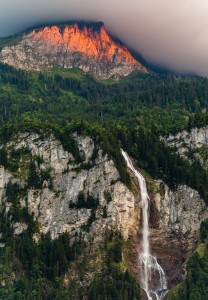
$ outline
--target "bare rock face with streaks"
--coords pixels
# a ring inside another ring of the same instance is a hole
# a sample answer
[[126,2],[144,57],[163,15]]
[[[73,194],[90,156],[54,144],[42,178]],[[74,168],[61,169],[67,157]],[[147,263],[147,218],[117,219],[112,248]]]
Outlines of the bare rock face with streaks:
[[152,219],[151,242],[152,250],[162,264],[167,276],[169,288],[173,287],[180,282],[185,274],[184,263],[189,255],[190,255],[198,243],[199,237],[199,231],[201,222],[207,218],[208,218],[208,209],[205,203],[198,193],[198,192],[185,185],[180,185],[176,190],[172,190],[160,180],[156,181],[154,181],[154,191],[152,195],[152,208],[153,208],[151,217]]
[[[177,284],[182,280],[185,273],[184,267],[184,263],[189,255],[192,253],[199,240],[199,233],[201,222],[208,218],[208,209],[206,204],[197,191],[185,185],[180,185],[174,190],[169,187],[161,180],[154,180],[150,177],[144,174],[147,184],[148,190],[150,197],[150,240],[151,250],[164,270],[168,281],[168,287],[171,288]],[[134,237],[133,241],[132,254],[130,260],[130,265],[136,276],[140,278],[140,272],[138,268],[138,255],[141,250],[141,239],[142,221],[140,217],[139,220],[138,235]],[[132,180],[136,185],[136,181],[132,173]],[[139,190],[138,185],[135,189]]]
[[[4,146],[10,157],[16,153],[19,153],[19,167],[13,173],[1,166],[0,171],[0,206],[8,216],[11,216],[10,212],[14,209],[14,205],[8,195],[8,191],[9,185],[20,190],[25,190],[25,192],[19,194],[15,201],[20,209],[27,208],[28,212],[39,225],[40,233],[50,233],[53,239],[57,238],[60,233],[68,232],[71,238],[81,235],[87,243],[90,239],[94,243],[98,243],[103,241],[106,230],[120,230],[125,240],[137,231],[138,216],[137,212],[138,200],[134,195],[120,180],[119,174],[114,164],[103,151],[95,146],[94,142],[90,137],[74,135],[74,138],[84,159],[82,163],[76,164],[72,153],[65,151],[61,143],[54,136],[50,135],[41,136],[35,133],[21,133],[17,138],[13,139]],[[42,182],[40,188],[28,187],[28,179],[31,159],[34,160],[36,172],[46,178]],[[27,229],[27,225],[20,222],[16,222],[11,219],[11,221],[15,234],[19,234]],[[83,206],[83,201],[97,201],[97,205],[92,207],[85,203]],[[77,204],[81,196],[82,204]],[[34,236],[35,239],[39,237]]]
[[[16,236],[27,230],[27,224],[14,218],[14,205],[21,210],[26,208],[30,215],[39,226],[39,234],[34,234],[34,239],[38,241],[40,233],[46,234],[50,233],[52,238],[56,239],[63,231],[68,233],[72,242],[77,236],[81,236],[87,246],[96,245],[104,241],[105,233],[110,230],[120,231],[125,240],[132,237],[135,244],[130,260],[131,266],[139,278],[138,261],[138,255],[141,244],[140,236],[142,225],[139,189],[132,175],[132,180],[135,193],[128,189],[120,180],[119,173],[114,163],[93,140],[92,138],[74,133],[73,137],[82,158],[82,162],[77,162],[74,153],[65,150],[61,142],[51,134],[25,133],[20,133],[15,137],[11,137],[10,141],[0,147],[6,150],[10,163],[10,168],[0,166],[0,210],[4,212],[10,220]],[[181,185],[173,191],[162,180],[154,180],[149,177],[146,179],[151,202],[150,209],[151,246],[152,252],[156,256],[166,273],[170,287],[178,283],[183,275],[183,263],[194,248],[198,240],[201,221],[208,218],[208,210],[204,201],[196,191],[185,185]],[[38,188],[31,187],[28,183],[29,173],[34,172],[31,168],[31,160],[36,171],[42,179]],[[9,187],[17,191],[14,203],[9,193]],[[15,156],[18,161],[18,167],[15,167]]]
[[37,71],[48,70],[55,67],[69,68],[79,68],[86,72],[90,72],[100,79],[110,79],[108,78],[118,79],[131,73],[136,70],[147,72],[147,69],[131,55],[130,51],[123,45],[113,40],[107,32],[103,24],[101,23],[81,26],[77,23],[69,25],[49,26],[31,31],[30,33],[24,34],[21,40],[17,45],[4,47],[1,52],[0,57],[1,62],[11,65],[18,69],[27,70],[33,70]]
[[185,185],[181,185],[174,191],[172,190],[166,185],[161,181],[158,180],[156,183],[158,189],[154,199],[159,216],[158,220],[160,228],[166,228],[166,231],[180,238],[188,241],[189,240],[193,242],[197,240],[200,226],[202,220],[208,219],[208,209],[204,201],[200,196],[197,191]]
[[180,132],[175,135],[170,135],[167,137],[161,137],[162,140],[166,142],[168,146],[173,147],[175,147],[180,155],[187,158],[191,161],[195,159],[199,160],[201,164],[204,169],[208,170],[208,126],[203,126],[205,127],[196,128],[192,128],[189,132],[185,130]]

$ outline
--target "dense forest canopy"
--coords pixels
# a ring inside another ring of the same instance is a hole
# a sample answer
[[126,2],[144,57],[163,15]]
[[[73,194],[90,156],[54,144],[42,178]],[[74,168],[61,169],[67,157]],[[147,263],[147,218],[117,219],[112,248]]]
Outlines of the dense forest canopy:
[[167,133],[177,131],[195,125],[199,126],[207,123],[208,89],[208,79],[197,77],[182,77],[171,74],[151,74],[135,73],[119,82],[113,82],[109,81],[101,82],[95,79],[89,74],[84,74],[81,70],[75,69],[70,71],[62,70],[55,70],[49,73],[34,73],[16,70],[4,64],[0,64],[0,86],[1,98],[0,100],[1,124],[18,117],[25,113],[31,113],[40,118],[45,118],[54,120],[58,123],[62,122],[67,119],[77,117],[86,119],[91,122],[95,121],[105,125],[112,121],[117,122],[121,120],[135,120],[142,125],[161,133]]
[[139,166],[145,169],[155,178],[162,178],[169,186],[174,187],[180,184],[186,184],[198,190],[201,196],[208,202],[208,175],[196,159],[192,164],[177,155],[174,149],[170,149],[160,141],[159,136],[177,132],[183,129],[189,130],[193,127],[208,124],[208,79],[194,76],[178,76],[168,73],[153,73],[147,74],[135,73],[119,82],[107,81],[99,81],[89,74],[85,74],[80,69],[65,70],[59,69],[46,73],[40,73],[20,71],[0,63],[0,123],[2,127],[11,122],[14,128],[19,128],[21,123],[24,129],[25,119],[38,120],[44,124],[48,122],[65,128],[68,123],[77,124],[82,120],[82,124],[94,124],[99,128],[105,128],[107,132],[111,132],[113,139],[120,140],[120,147],[124,147],[133,157],[137,158]]

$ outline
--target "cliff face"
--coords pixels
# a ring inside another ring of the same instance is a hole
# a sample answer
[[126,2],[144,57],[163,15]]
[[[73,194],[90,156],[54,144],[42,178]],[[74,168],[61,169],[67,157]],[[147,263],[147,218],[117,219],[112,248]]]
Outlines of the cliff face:
[[154,207],[154,212],[157,216],[156,223],[153,223],[154,226],[151,231],[151,245],[153,251],[162,265],[167,276],[169,289],[173,288],[178,284],[183,281],[187,273],[186,270],[186,264],[187,260],[196,248],[199,242],[199,236],[200,226],[202,221],[208,219],[208,208],[203,200],[198,193],[198,192],[185,185],[180,185],[176,190],[172,190],[161,181],[159,180],[154,183],[156,188],[155,193],[152,199],[152,207]]
[[190,246],[193,246],[193,243],[197,241],[200,225],[202,220],[208,218],[208,209],[204,201],[199,196],[198,192],[185,185],[181,185],[174,191],[172,190],[166,185],[161,181],[157,181],[156,185],[158,189],[154,197],[155,204],[158,212],[159,212],[158,220],[158,224],[159,228],[164,228],[168,234],[174,235],[182,241],[186,241],[187,245],[188,245],[190,241]]
[[[125,240],[137,229],[137,211],[138,201],[132,193],[124,184],[119,181],[119,174],[114,164],[102,150],[96,146],[91,138],[87,137],[74,135],[74,139],[78,146],[80,152],[84,158],[83,162],[79,164],[76,163],[72,154],[64,150],[60,142],[52,136],[43,136],[33,133],[25,133],[10,141],[4,146],[13,164],[17,162],[12,160],[17,156],[18,162],[18,167],[12,172],[4,167],[0,167],[0,206],[10,218],[15,234],[19,234],[27,228],[27,224],[19,220],[11,214],[17,207],[20,211],[26,207],[29,213],[39,225],[40,233],[50,233],[53,239],[57,237],[60,233],[68,232],[71,238],[82,235],[86,242],[91,240],[97,243],[103,239],[103,235],[107,229],[120,230]],[[28,181],[30,177],[35,178],[38,173],[43,179],[39,188],[29,186]],[[14,202],[10,199],[9,188],[12,185],[13,190],[15,187],[17,191]],[[31,160],[34,162],[35,170],[31,168]],[[38,239],[38,235],[35,234],[33,238]]]
[[[125,240],[133,236],[134,246],[131,251],[130,265],[139,279],[138,256],[141,245],[141,231],[142,221],[140,217],[140,197],[132,193],[119,179],[119,174],[114,164],[102,150],[90,137],[74,134],[73,138],[82,157],[82,162],[77,162],[73,153],[65,150],[60,141],[51,134],[21,133],[0,147],[8,153],[9,165],[0,167],[0,208],[9,219],[16,235],[20,234],[28,228],[28,224],[19,217],[25,208],[38,225],[39,231],[32,236],[37,242],[41,233],[50,233],[53,239],[57,238],[60,233],[68,232],[72,242],[80,235],[88,247],[102,243],[107,230],[120,231]],[[170,288],[180,281],[184,273],[183,263],[194,248],[197,242],[201,221],[208,218],[208,210],[204,202],[196,191],[184,185],[178,186],[177,190],[172,190],[160,180],[154,180],[150,178],[146,178],[151,201],[150,210],[151,245],[152,251],[165,271],[168,278]],[[37,175],[41,179],[37,186],[33,186],[30,182],[36,180]],[[134,190],[139,191],[136,181],[132,177],[134,184]],[[10,191],[15,190],[15,197]]]
[[[169,287],[174,286],[182,280],[185,273],[183,265],[185,261],[195,248],[199,240],[199,233],[201,222],[208,218],[208,208],[203,200],[197,191],[185,185],[179,185],[175,190],[171,190],[166,184],[160,180],[152,181],[150,179],[149,188],[151,192],[151,218],[152,228],[151,243],[153,251],[162,263],[168,277]],[[195,159],[199,160],[203,168],[207,170],[208,162],[208,126],[201,128],[193,128],[190,132],[182,131],[175,135],[171,135],[166,138],[161,138],[171,147],[175,147],[180,155],[186,158],[191,162]]]
[[73,68],[77,67],[81,69],[85,72],[91,72],[97,77],[102,79],[117,78],[128,75],[136,69],[147,73],[147,69],[134,59],[126,47],[115,42],[107,33],[104,25],[100,25],[97,29],[93,25],[80,27],[76,24],[69,25],[45,27],[40,29],[34,30],[28,34],[24,35],[20,43],[14,46],[3,48],[0,56],[2,62],[23,70],[33,70],[38,71],[50,69],[54,67]]
[[194,158],[199,160],[203,168],[204,167],[207,171],[208,169],[208,126],[204,126],[206,127],[197,128],[193,128],[189,131],[191,132],[185,131],[185,130],[175,135],[170,135],[166,138],[161,138],[171,147],[176,147],[180,155],[186,157],[190,160]]
[[[208,218],[208,209],[204,201],[200,196],[197,191],[185,185],[180,185],[174,190],[170,189],[162,180],[154,180],[150,177],[146,177],[147,185],[150,197],[150,242],[152,254],[157,257],[158,261],[166,273],[169,288],[173,287],[181,281],[185,273],[184,266],[185,261],[195,248],[198,242],[200,225],[202,221]],[[134,247],[130,261],[131,267],[139,278],[139,270],[135,268],[138,261],[138,254],[141,248],[141,229],[142,223],[140,223],[138,229],[138,235],[134,237]]]

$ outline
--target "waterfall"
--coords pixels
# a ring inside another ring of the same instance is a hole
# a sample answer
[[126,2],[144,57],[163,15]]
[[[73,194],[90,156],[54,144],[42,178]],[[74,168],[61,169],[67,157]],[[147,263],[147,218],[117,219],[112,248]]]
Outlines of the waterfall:
[[151,255],[149,237],[150,233],[149,226],[149,198],[147,190],[146,183],[144,178],[134,167],[132,162],[128,156],[127,153],[121,150],[123,156],[127,164],[128,168],[130,168],[136,177],[138,181],[140,187],[142,210],[143,223],[142,234],[142,252],[139,256],[139,261],[141,268],[141,286],[145,292],[147,296],[148,300],[159,300],[163,298],[167,291],[167,282],[164,270],[162,268],[158,262],[157,263],[157,258]]

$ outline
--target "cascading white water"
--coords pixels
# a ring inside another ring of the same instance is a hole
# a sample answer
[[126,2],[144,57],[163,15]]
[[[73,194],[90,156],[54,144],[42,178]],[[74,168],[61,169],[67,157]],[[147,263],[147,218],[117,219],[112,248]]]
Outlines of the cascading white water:
[[[149,227],[149,198],[147,190],[146,183],[144,178],[134,167],[132,162],[127,153],[121,150],[123,156],[128,166],[132,171],[136,177],[138,181],[140,187],[142,210],[143,223],[142,238],[142,252],[139,257],[141,268],[141,285],[145,292],[147,296],[148,300],[159,300],[163,298],[167,291],[167,282],[166,277],[164,271],[157,261],[156,257],[152,256],[150,252],[150,247],[149,236],[150,232]],[[154,283],[153,280],[153,276],[154,278]]]

